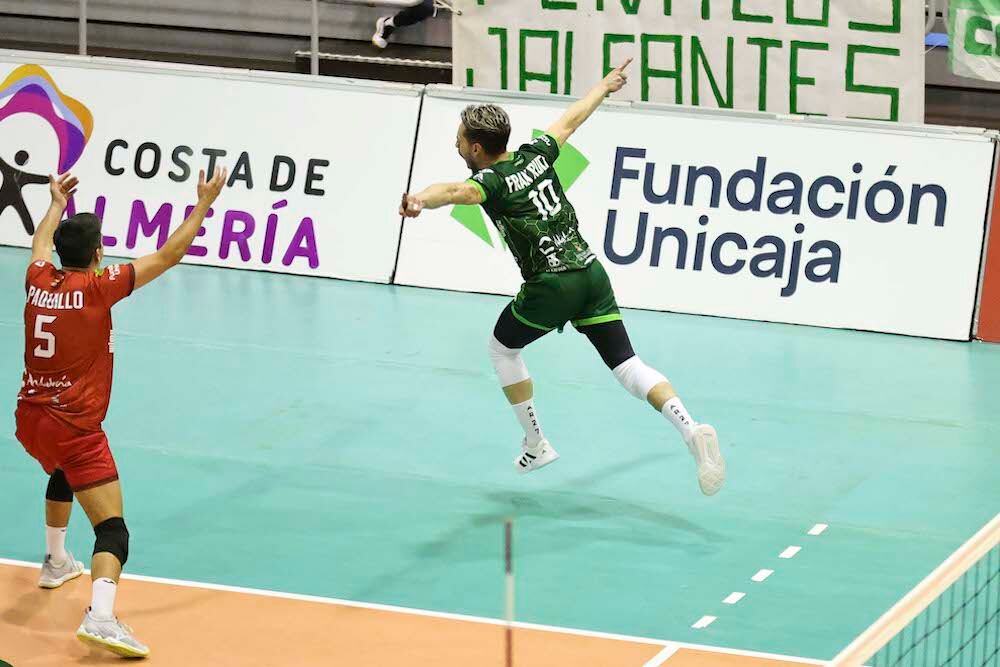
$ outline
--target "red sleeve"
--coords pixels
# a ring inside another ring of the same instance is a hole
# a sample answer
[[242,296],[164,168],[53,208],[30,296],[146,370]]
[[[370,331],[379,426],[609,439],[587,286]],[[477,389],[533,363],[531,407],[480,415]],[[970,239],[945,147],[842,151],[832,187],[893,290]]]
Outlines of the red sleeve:
[[51,263],[43,260],[38,260],[29,265],[26,273],[25,288],[26,293],[28,291],[28,287],[44,273],[54,268]]
[[108,266],[98,277],[98,289],[109,308],[132,293],[135,282],[135,271],[131,263]]

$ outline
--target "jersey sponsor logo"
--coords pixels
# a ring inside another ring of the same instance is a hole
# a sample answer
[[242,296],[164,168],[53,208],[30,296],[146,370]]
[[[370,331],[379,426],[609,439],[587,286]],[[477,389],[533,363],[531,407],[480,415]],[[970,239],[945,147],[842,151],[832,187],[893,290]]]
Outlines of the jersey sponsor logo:
[[[73,386],[71,381],[64,375],[57,379],[50,377],[36,377],[29,372],[26,376],[23,382],[23,387],[30,387],[34,389],[66,389]],[[29,390],[28,393],[35,393]]]
[[47,263],[43,260],[39,260],[34,263],[34,267],[35,266],[39,268],[44,268],[45,264]]
[[545,256],[550,268],[554,269],[563,265],[557,255],[558,247],[553,239],[548,236],[544,236],[539,239],[539,249],[544,256]]
[[[560,250],[575,237],[570,231],[556,234],[544,236],[539,239],[538,246],[541,253],[545,256],[549,266],[552,269],[558,269],[564,265],[557,255]],[[593,256],[593,253],[587,253],[588,256]]]
[[84,307],[84,292],[76,289],[72,292],[58,292],[54,293],[30,285],[27,294],[26,303],[32,306],[52,310],[82,310]]
[[472,178],[482,184],[486,183],[485,182],[485,176],[488,174],[495,174],[494,170],[489,168],[481,170],[472,176]]

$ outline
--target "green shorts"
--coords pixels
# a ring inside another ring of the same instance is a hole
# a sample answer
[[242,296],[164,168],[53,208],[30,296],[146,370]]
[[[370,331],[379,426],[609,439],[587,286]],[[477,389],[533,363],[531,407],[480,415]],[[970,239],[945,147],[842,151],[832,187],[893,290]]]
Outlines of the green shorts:
[[514,316],[525,325],[545,331],[563,328],[568,321],[578,328],[622,319],[608,275],[599,261],[595,259],[586,269],[559,273],[542,273],[526,281],[511,305]]

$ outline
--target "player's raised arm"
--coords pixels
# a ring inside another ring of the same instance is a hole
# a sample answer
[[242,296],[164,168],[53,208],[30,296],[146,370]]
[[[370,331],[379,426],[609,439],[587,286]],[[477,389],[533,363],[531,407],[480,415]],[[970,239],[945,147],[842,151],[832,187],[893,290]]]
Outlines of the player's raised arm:
[[547,131],[562,146],[568,139],[591,115],[601,104],[609,94],[619,91],[627,81],[626,69],[633,59],[629,58],[621,65],[613,70],[599,83],[590,90],[587,95],[573,103],[556,123],[549,127]]
[[417,217],[423,209],[437,209],[443,206],[460,204],[477,205],[484,201],[483,190],[467,180],[466,182],[441,183],[433,185],[416,194],[404,193],[398,214],[407,217]]
[[169,237],[164,245],[154,253],[140,258],[133,262],[135,273],[135,288],[142,287],[158,277],[181,261],[195,238],[212,204],[220,193],[227,180],[227,169],[217,168],[211,180],[206,182],[204,170],[200,171],[197,189],[198,201],[191,213],[179,228]]
[[68,204],[68,199],[74,195],[79,181],[68,172],[56,178],[49,174],[51,202],[48,210],[37,228],[33,237],[31,262],[42,260],[48,262],[52,261],[53,237],[56,229]]

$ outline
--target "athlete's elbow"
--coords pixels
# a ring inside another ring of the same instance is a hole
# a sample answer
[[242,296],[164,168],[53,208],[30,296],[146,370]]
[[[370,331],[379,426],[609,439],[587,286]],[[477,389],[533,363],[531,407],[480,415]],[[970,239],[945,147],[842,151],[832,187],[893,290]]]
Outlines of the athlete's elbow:
[[548,130],[548,134],[554,138],[561,147],[573,133],[578,126],[575,126],[571,123],[561,123],[558,125],[554,126]]
[[182,248],[174,246],[165,246],[158,251],[164,263],[170,267],[176,266],[178,264],[182,261],[186,253],[187,248]]
[[448,195],[449,202],[455,204],[466,204],[468,199],[467,186],[464,184],[453,184],[449,186]]
[[481,203],[482,199],[477,188],[466,183],[456,187],[454,193],[452,201],[456,204],[467,205],[477,205]]

